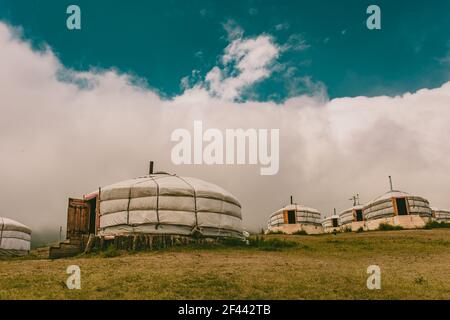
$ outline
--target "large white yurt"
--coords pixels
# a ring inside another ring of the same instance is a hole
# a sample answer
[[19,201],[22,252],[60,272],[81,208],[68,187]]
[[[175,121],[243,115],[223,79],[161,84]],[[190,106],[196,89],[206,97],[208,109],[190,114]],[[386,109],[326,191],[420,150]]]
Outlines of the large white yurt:
[[316,234],[323,233],[323,230],[321,222],[321,215],[318,210],[294,203],[291,197],[291,204],[288,205],[276,211],[270,215],[267,227],[267,232],[282,232],[287,234],[291,234],[296,232],[303,231],[309,234]]
[[342,224],[340,218],[340,216],[336,214],[336,209],[334,209],[334,214],[330,216],[326,217],[322,220],[322,224],[324,233],[331,233],[338,232],[342,231]]
[[18,222],[11,219],[0,217],[0,256],[19,256],[28,254],[30,250],[31,236],[31,229],[28,227]]
[[373,230],[378,229],[380,223],[384,223],[401,226],[406,229],[420,228],[424,226],[432,216],[432,212],[428,200],[422,197],[397,190],[393,190],[391,181],[391,190],[366,204],[363,209],[363,213],[366,220],[366,225],[368,230]]
[[228,237],[243,238],[241,206],[238,200],[231,194],[218,186],[196,178],[188,177],[181,177],[173,174],[163,173],[157,173],[113,184],[100,189],[99,201],[100,205],[99,216],[99,234],[104,236],[113,235],[120,235],[138,233],[214,237]]
[[432,215],[435,221],[440,222],[450,222],[450,210],[439,209],[437,208],[432,208]]

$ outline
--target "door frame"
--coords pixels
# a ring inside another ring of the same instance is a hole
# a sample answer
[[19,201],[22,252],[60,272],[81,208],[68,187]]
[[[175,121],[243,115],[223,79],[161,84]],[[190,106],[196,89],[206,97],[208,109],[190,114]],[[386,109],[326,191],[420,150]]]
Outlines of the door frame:
[[404,197],[394,197],[392,198],[392,202],[394,210],[394,216],[400,216],[398,212],[397,199],[404,199],[406,207],[406,210],[407,214],[405,215],[410,215],[410,207],[409,202],[406,196],[402,196]]

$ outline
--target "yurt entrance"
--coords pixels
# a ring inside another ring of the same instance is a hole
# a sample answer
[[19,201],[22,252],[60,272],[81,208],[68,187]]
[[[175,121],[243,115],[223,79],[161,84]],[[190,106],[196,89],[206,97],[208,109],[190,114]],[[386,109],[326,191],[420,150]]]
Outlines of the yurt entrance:
[[338,219],[336,218],[332,218],[332,224],[333,228],[337,228],[339,226],[338,221]]
[[361,209],[359,209],[355,211],[356,217],[356,221],[359,222],[364,220],[363,217],[363,213]]
[[96,216],[97,198],[95,197],[91,199],[77,199],[69,198],[68,208],[67,223],[67,239],[79,238],[83,235],[95,234],[96,228]]
[[396,215],[408,215],[409,213],[408,207],[407,200],[406,198],[395,198],[393,199],[395,211]]
[[288,224],[296,224],[296,214],[295,210],[289,210],[288,213]]

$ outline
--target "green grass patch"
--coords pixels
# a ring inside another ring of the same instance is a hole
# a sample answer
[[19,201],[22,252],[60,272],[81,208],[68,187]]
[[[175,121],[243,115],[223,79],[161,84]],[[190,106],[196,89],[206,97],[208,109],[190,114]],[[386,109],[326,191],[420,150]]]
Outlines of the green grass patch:
[[109,245],[106,250],[102,251],[100,254],[101,257],[108,258],[116,257],[120,255],[121,255],[120,251],[115,248],[115,246],[111,245]]
[[293,231],[292,235],[308,235],[308,233],[304,230],[298,230],[294,232]]
[[450,223],[445,222],[431,221],[430,221],[425,225],[425,229],[443,228],[450,228]]
[[269,235],[282,235],[286,234],[286,233],[280,230],[271,230],[266,233]]
[[399,230],[403,230],[405,229],[401,226],[396,226],[386,223],[381,223],[378,228],[379,231],[390,231]]

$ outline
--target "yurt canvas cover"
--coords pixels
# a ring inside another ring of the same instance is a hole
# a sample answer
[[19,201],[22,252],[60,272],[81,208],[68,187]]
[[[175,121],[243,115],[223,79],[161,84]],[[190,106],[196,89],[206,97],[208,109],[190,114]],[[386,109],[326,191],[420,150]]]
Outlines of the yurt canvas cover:
[[0,255],[23,255],[28,253],[30,249],[31,235],[31,230],[26,226],[20,223],[10,219],[0,217]]
[[333,228],[337,228],[341,226],[341,224],[342,224],[338,215],[331,215],[333,216],[326,217],[322,222],[323,227],[326,229]]
[[164,174],[153,174],[138,178],[120,182],[100,189],[100,235],[115,235],[131,233],[170,234],[175,235],[191,235],[198,233],[206,237],[243,237],[241,206],[237,199],[227,191],[213,184],[195,178]]
[[358,205],[343,211],[339,213],[339,217],[341,225],[346,225],[355,222],[364,221],[363,207],[362,205]]
[[450,222],[450,210],[445,210],[433,208],[433,217],[439,222]]
[[316,209],[310,208],[300,205],[294,204],[290,204],[278,210],[271,214],[268,223],[268,229],[286,224],[308,224],[317,226],[321,226],[321,214]]
[[428,200],[424,199],[424,198],[399,191],[391,191],[365,205],[363,211],[366,220],[375,220],[375,219],[391,217],[397,215],[417,215],[421,217],[432,217],[432,212]]

